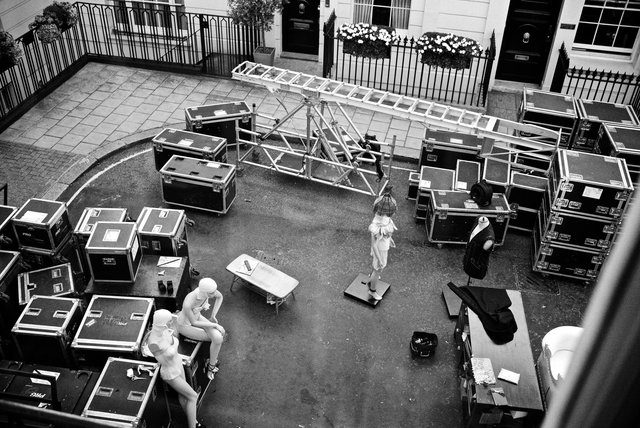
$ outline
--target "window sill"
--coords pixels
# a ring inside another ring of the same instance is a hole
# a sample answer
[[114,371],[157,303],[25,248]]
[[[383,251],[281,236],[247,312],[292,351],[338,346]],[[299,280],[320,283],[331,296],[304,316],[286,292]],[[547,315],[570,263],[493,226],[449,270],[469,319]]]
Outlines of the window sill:
[[572,50],[570,54],[570,62],[572,67],[580,68],[580,67],[610,71],[625,73],[633,73],[634,71],[633,63],[631,58],[618,55],[590,52],[579,50]]

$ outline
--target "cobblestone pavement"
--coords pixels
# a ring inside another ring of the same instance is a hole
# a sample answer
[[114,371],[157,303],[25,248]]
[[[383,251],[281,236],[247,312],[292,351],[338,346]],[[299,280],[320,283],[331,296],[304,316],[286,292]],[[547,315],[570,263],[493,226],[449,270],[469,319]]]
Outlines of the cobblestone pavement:
[[[184,109],[191,106],[241,100],[257,106],[258,112],[281,118],[289,108],[299,104],[300,98],[297,94],[280,94],[281,104],[266,89],[233,80],[201,76],[180,75],[166,72],[95,63],[89,63],[13,124],[0,135],[0,181],[9,183],[9,204],[19,205],[31,197],[57,198],[70,183],[98,160],[114,151],[154,135],[166,127],[184,128]],[[398,139],[394,155],[417,159],[423,133],[422,125],[368,110],[346,107],[346,111],[359,129],[376,135],[379,140],[390,141],[394,135]],[[514,120],[518,95],[513,93],[490,93],[488,100],[488,113]],[[306,123],[304,115],[296,115],[292,123],[294,128],[305,129]],[[289,60],[285,65],[293,68],[297,62]]]

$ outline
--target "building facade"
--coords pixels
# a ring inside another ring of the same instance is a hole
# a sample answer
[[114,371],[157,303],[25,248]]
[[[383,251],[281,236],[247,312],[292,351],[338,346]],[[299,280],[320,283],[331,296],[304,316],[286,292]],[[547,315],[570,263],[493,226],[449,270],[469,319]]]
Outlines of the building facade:
[[[395,27],[402,36],[417,38],[427,31],[449,32],[474,39],[484,46],[489,46],[491,34],[495,33],[496,58],[491,77],[491,86],[507,81],[536,86],[546,89],[550,89],[560,49],[564,45],[572,66],[640,75],[640,1],[634,0],[371,0],[285,0],[282,13],[276,15],[273,29],[266,34],[266,44],[276,48],[277,55],[287,55],[322,61],[323,43],[322,25],[335,10],[337,26],[349,22],[364,22]],[[217,15],[227,15],[227,1],[193,0],[104,0],[93,2],[148,11],[184,11]],[[11,1],[0,1],[0,27],[17,37],[28,31],[28,25],[50,0],[33,0]],[[147,22],[136,22],[137,25],[155,25]]]

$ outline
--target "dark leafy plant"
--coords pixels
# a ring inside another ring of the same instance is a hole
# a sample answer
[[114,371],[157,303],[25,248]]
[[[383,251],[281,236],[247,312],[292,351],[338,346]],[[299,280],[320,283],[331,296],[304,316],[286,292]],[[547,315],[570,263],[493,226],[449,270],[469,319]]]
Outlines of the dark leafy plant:
[[273,25],[276,12],[281,11],[283,6],[282,0],[229,0],[229,15],[236,24],[242,24],[262,27],[266,31],[270,31]]
[[54,19],[56,25],[62,29],[68,28],[76,24],[77,20],[77,14],[75,9],[70,3],[66,2],[62,2],[54,1],[51,5],[47,6],[43,11],[43,16],[48,16]]
[[421,62],[429,65],[443,68],[458,69],[469,68],[473,56],[478,56],[482,53],[482,49],[481,45],[472,39],[448,33],[432,32],[425,32],[416,42],[415,48],[420,56]]
[[51,43],[60,38],[60,29],[56,23],[54,18],[50,16],[36,15],[36,16],[33,22],[29,24],[29,28],[35,31],[39,39],[44,43]]
[[361,57],[378,59],[389,58],[391,45],[396,44],[400,41],[400,37],[393,28],[384,26],[376,26],[365,23],[347,24],[338,27],[337,34],[338,39],[343,41],[343,51],[348,54]]
[[4,31],[0,31],[0,69],[5,69],[13,66],[17,64],[19,60],[22,55],[22,51],[19,46],[10,33]]

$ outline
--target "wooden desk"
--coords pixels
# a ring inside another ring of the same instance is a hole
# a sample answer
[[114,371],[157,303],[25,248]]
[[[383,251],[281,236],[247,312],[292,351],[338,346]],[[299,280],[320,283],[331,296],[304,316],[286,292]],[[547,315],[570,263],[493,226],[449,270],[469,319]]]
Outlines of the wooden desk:
[[[191,280],[189,266],[189,261],[187,257],[180,257],[166,256],[171,259],[179,259],[179,266],[174,267],[168,266],[157,266],[161,256],[149,255],[144,255],[141,262],[134,284],[98,282],[92,280],[84,291],[90,296],[94,294],[145,297],[153,297],[156,303],[156,309],[166,309],[172,312],[181,308],[183,300],[191,289]],[[158,286],[159,279],[163,281],[166,287],[167,281],[172,281],[174,290],[172,294],[161,292]]]
[[[290,295],[296,298],[293,293],[299,282],[295,279],[263,262],[260,261],[246,254],[242,254],[232,261],[225,269],[234,275],[230,288],[231,292],[236,281],[243,280],[249,285],[251,290],[266,297],[267,303],[275,305],[277,314],[280,305],[285,302]],[[245,260],[249,263],[251,270],[246,269]]]
[[[488,336],[478,316],[472,310],[467,310],[469,346],[463,347],[465,354],[471,349],[470,355],[465,355],[463,359],[469,362],[471,357],[480,358],[490,358],[496,379],[496,384],[491,385],[475,384],[475,395],[470,417],[469,425],[473,426],[486,410],[496,408],[489,388],[502,387],[509,405],[506,411],[513,410],[525,411],[534,417],[544,411],[543,405],[535,369],[535,361],[531,350],[527,324],[521,295],[519,291],[507,290],[508,295],[512,302],[510,309],[514,315],[518,328],[512,341],[499,345],[494,343]],[[502,368],[521,374],[517,385],[498,379],[497,376]]]

